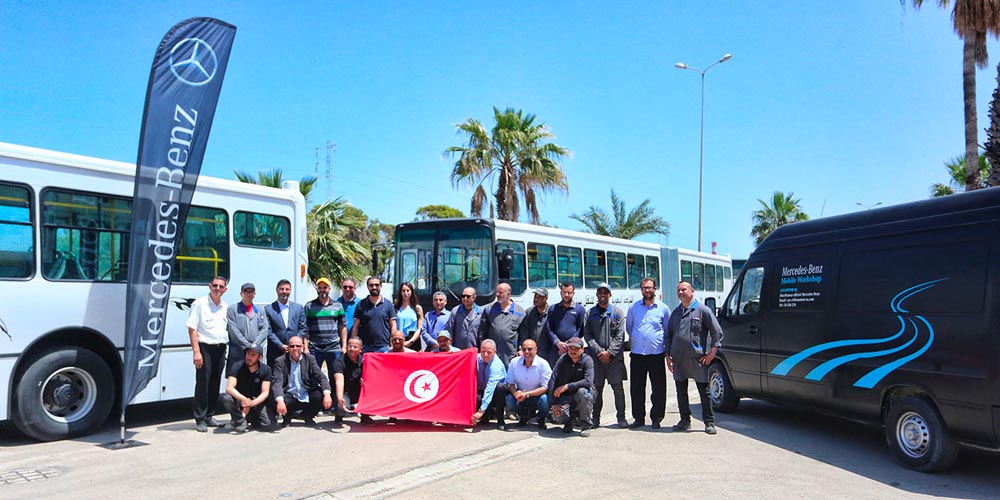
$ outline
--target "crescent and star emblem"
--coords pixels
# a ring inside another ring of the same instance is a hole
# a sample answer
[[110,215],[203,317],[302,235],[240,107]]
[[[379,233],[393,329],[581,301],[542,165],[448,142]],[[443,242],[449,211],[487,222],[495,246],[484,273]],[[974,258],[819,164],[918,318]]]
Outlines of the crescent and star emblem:
[[424,403],[434,398],[438,393],[439,387],[439,383],[438,379],[434,373],[428,370],[418,370],[411,373],[407,378],[403,387],[404,396],[409,400],[415,403]]

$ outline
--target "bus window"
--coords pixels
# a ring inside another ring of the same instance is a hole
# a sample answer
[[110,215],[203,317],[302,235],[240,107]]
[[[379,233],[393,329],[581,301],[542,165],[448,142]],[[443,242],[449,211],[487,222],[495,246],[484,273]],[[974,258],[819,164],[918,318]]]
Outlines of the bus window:
[[237,245],[260,248],[284,250],[290,248],[290,229],[291,225],[289,219],[279,216],[241,211],[237,211],[234,215],[233,227],[234,235],[234,240]]
[[716,266],[716,286],[715,291],[720,292],[724,291],[724,266]]
[[417,293],[427,294],[437,290],[433,290],[434,284],[432,278],[434,239],[434,229],[411,229],[407,228],[401,230],[396,233],[397,274],[394,278],[395,282],[400,284],[406,282],[413,284]]
[[607,275],[605,259],[605,252],[601,250],[584,249],[584,262],[585,288],[596,288],[601,283],[607,281]]
[[51,280],[83,280],[100,281],[125,280],[127,272],[126,262],[128,255],[128,233],[131,215],[131,202],[123,198],[49,189],[42,193],[42,275]]
[[437,262],[437,276],[439,288],[448,288],[458,297],[464,288],[473,287],[478,295],[488,295],[494,292],[492,284],[494,280],[492,265],[495,259],[493,249],[492,235],[489,228],[478,226],[439,232]]
[[532,243],[528,243],[527,249],[528,265],[528,275],[529,285],[533,288],[555,288],[557,283],[555,247],[551,245]]
[[695,291],[705,291],[705,264],[698,262],[693,262],[693,280],[692,285]]
[[713,292],[716,290],[716,286],[715,279],[716,275],[715,270],[716,266],[708,264],[705,264],[705,287],[704,291],[709,292]]
[[513,266],[510,276],[506,281],[511,287],[511,293],[515,296],[522,294],[527,288],[527,283],[525,265],[525,246],[523,242],[519,242],[508,240],[498,240],[496,248],[498,254],[507,249],[513,250]]
[[626,276],[626,257],[624,253],[608,251],[607,256],[608,282],[612,289],[625,289],[627,285]]
[[645,277],[649,277],[656,280],[657,284],[663,286],[659,283],[660,277],[659,258],[654,256],[646,256],[646,268]]
[[724,268],[724,280],[728,280],[732,279],[732,270],[730,267],[726,266]]
[[681,260],[680,268],[681,272],[681,281],[689,283],[693,283],[692,266],[692,262],[685,260]]
[[644,273],[645,269],[644,257],[642,255],[634,254],[627,254],[627,276],[628,288],[633,289],[640,289],[640,283],[645,277]]
[[220,209],[192,206],[189,211],[182,233],[177,259],[178,272],[174,279],[181,283],[209,283],[214,276],[229,277],[229,251],[228,218],[226,212]]
[[558,263],[557,261],[558,281],[560,285],[567,282],[573,284],[574,288],[579,288],[583,286],[582,258],[581,249],[579,248],[559,246],[558,249]]
[[33,243],[34,237],[32,224],[31,203],[28,189],[19,186],[0,184],[0,279],[7,278],[29,278],[34,272],[34,262]]

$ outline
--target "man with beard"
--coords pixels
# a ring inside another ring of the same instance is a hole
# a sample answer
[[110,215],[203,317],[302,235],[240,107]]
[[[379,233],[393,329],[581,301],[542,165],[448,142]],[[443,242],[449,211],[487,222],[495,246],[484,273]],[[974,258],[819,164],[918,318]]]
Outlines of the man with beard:
[[595,428],[600,426],[600,418],[603,405],[603,392],[606,380],[611,386],[614,398],[618,428],[626,428],[628,424],[625,415],[625,396],[623,384],[626,374],[626,370],[622,348],[625,338],[625,317],[623,311],[618,307],[610,304],[611,293],[610,286],[606,283],[600,283],[596,292],[598,303],[588,311],[584,338],[588,345],[588,353],[594,360],[595,373],[594,377],[595,387],[593,417],[593,424]]
[[426,314],[422,329],[421,337],[426,347],[425,351],[431,351],[437,347],[436,340],[439,332],[447,329],[449,320],[451,313],[445,309],[447,302],[447,298],[444,292],[438,291],[433,294],[432,299],[432,304],[434,309]]
[[629,309],[626,320],[626,328],[631,341],[630,370],[632,375],[630,387],[633,421],[629,427],[635,429],[644,426],[646,410],[645,400],[646,380],[648,376],[651,385],[650,408],[651,427],[658,430],[665,415],[666,389],[666,372],[663,341],[670,315],[666,305],[655,299],[656,288],[655,281],[649,277],[640,282],[640,288],[643,298],[632,305]]
[[515,355],[517,350],[518,328],[525,315],[523,308],[518,304],[511,301],[511,289],[509,284],[501,283],[496,286],[496,301],[483,311],[480,328],[478,336],[479,342],[489,339],[495,341],[497,353],[504,365],[508,364]]
[[554,366],[559,356],[567,352],[567,341],[572,338],[582,338],[586,312],[582,306],[574,301],[575,291],[574,285],[569,282],[563,282],[560,287],[561,302],[550,307],[547,320],[551,345],[548,359],[550,366]]
[[356,337],[361,339],[363,352],[387,352],[389,348],[389,340],[392,332],[397,331],[396,314],[395,308],[391,302],[381,296],[381,281],[379,277],[368,277],[367,284],[369,296],[366,300],[361,300],[355,311],[354,324],[351,333],[352,338]]
[[555,422],[564,424],[563,433],[572,433],[574,416],[581,424],[580,436],[589,437],[592,420],[592,405],[594,374],[593,360],[584,351],[584,341],[575,337],[567,341],[567,353],[561,356],[554,367],[548,384],[553,418]]
[[272,381],[272,370],[269,366],[260,364],[263,353],[262,345],[253,344],[245,350],[244,360],[235,363],[229,367],[226,390],[221,402],[231,415],[230,427],[237,433],[248,432],[248,423],[256,430],[271,430],[275,420],[272,408],[267,403],[270,396],[270,388]]
[[327,410],[332,407],[331,387],[329,380],[323,373],[315,357],[304,351],[304,340],[294,335],[288,342],[289,351],[276,359],[273,368],[273,379],[272,390],[278,414],[283,416],[282,426],[287,426],[294,414],[301,412],[301,416],[307,425],[315,426],[314,419],[321,409]]
[[534,340],[538,344],[539,355],[547,359],[548,355],[550,339],[547,321],[548,315],[548,303],[547,305],[548,291],[544,288],[538,288],[533,291],[533,307],[527,311],[524,319],[519,327],[518,338],[518,346],[523,345],[524,341],[528,339]]
[[268,305],[265,309],[270,328],[269,341],[267,352],[267,363],[272,365],[274,359],[288,351],[287,344],[291,336],[307,337],[307,326],[304,308],[300,305],[289,301],[291,290],[291,281],[282,278],[277,284],[276,288],[277,300]]
[[317,364],[321,367],[326,364],[327,373],[332,373],[332,367],[335,360],[342,356],[346,345],[347,334],[345,313],[342,305],[328,296],[332,286],[330,280],[326,278],[319,278],[315,284],[317,298],[306,303],[304,307],[306,316],[307,327],[306,342],[306,352],[315,356]]

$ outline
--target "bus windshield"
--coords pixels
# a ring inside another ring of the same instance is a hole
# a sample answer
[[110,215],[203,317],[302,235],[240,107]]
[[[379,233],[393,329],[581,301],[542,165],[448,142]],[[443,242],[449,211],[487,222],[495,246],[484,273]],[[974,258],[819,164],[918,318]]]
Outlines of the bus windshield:
[[492,230],[487,226],[470,224],[461,226],[418,224],[410,226],[402,225],[396,230],[396,246],[395,287],[404,282],[412,283],[419,298],[427,298],[436,291],[443,291],[448,295],[449,303],[457,302],[464,288],[472,286],[480,297],[491,295],[495,281]]

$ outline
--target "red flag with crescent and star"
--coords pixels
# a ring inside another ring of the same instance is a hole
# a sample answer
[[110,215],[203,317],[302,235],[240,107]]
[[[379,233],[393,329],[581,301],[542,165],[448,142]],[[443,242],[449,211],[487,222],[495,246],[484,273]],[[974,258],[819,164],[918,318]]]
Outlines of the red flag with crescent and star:
[[443,353],[366,353],[364,357],[361,395],[355,411],[365,414],[423,421],[468,425],[475,410],[477,378],[476,366],[477,351],[471,348],[459,352]]

